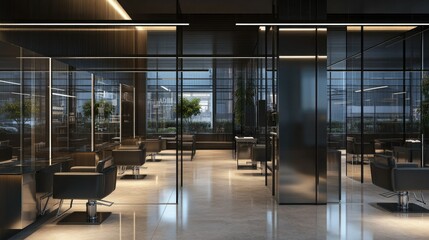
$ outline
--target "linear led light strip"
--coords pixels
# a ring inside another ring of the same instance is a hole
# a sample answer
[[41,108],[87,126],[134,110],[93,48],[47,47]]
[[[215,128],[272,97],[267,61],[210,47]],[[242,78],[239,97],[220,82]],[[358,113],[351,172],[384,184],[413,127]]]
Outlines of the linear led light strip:
[[19,85],[19,86],[22,84],[13,82],[2,80],[0,80],[0,83],[4,83],[14,85]]
[[114,0],[107,0],[107,1],[116,11],[124,20],[132,20],[131,18],[119,3],[118,1]]
[[32,96],[29,94],[25,93],[11,92],[11,94],[25,96]]
[[41,95],[31,94],[25,93],[11,92],[11,94],[23,96],[28,96],[28,97],[32,96],[41,98],[45,98],[45,96]]
[[[316,59],[316,56],[314,55],[282,55],[278,57],[281,59]],[[317,58],[320,59],[327,59],[327,56],[325,55],[318,55]]]
[[236,26],[289,26],[313,27],[318,26],[365,26],[381,26],[379,27],[388,26],[429,26],[429,23],[236,23]]
[[117,23],[87,23],[80,22],[76,23],[0,23],[0,26],[137,26],[135,27],[142,26],[189,26],[189,23],[130,23],[119,22]]
[[[55,59],[176,59],[176,57],[170,56],[138,56],[135,57],[131,56],[126,56],[120,57],[122,56],[102,57],[88,57],[83,56],[79,57],[55,57]],[[250,56],[246,57],[230,56],[220,56],[216,57],[216,56],[211,57],[205,56],[193,56],[185,57],[187,56],[181,57],[180,56],[177,58],[182,59],[265,59],[265,57],[263,56]],[[17,57],[17,59],[49,59],[49,57]],[[269,55],[267,58],[271,58]]]
[[50,89],[60,91],[65,91],[65,89],[55,88],[53,87]]
[[392,95],[397,95],[406,94],[406,92],[395,92],[397,93],[392,93]]
[[[415,26],[363,26],[363,30],[366,31],[408,31],[413,29],[417,27]],[[361,31],[361,27],[359,26],[347,26],[347,31]]]
[[52,95],[66,97],[72,98],[76,98],[76,96],[69,95],[65,94],[56,93],[52,93]]
[[166,86],[162,86],[160,87],[169,92],[171,91],[171,90],[165,87]]
[[[360,31],[362,27],[363,27],[364,31],[408,31],[413,29],[417,27],[415,26],[409,26],[409,24],[402,26],[390,26],[382,25],[378,26],[352,26],[348,25],[347,27],[347,31]],[[279,28],[279,31],[298,32],[308,32],[315,31],[326,32],[328,28]],[[258,30],[265,31],[266,27],[264,26],[260,26]]]
[[283,31],[296,32],[302,32],[317,31],[315,30],[325,32],[327,31],[327,28],[279,28],[279,31]]
[[[380,86],[371,88],[363,89],[364,93],[366,91],[370,91],[380,89],[388,88],[388,86]],[[361,90],[357,90],[355,91],[356,93],[361,92]]]

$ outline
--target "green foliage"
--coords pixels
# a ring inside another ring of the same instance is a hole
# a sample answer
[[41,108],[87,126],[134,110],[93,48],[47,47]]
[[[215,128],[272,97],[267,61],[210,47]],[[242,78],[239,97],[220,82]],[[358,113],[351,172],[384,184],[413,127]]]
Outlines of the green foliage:
[[235,98],[235,123],[238,125],[243,125],[245,120],[245,113],[247,108],[249,108],[254,107],[255,103],[254,101],[255,93],[255,88],[252,80],[247,80],[249,81],[244,80],[242,77],[238,77],[240,78],[237,78],[237,88],[234,94]]
[[178,117],[182,117],[185,120],[191,120],[189,119],[193,116],[195,116],[201,113],[200,99],[198,98],[194,98],[190,100],[185,98],[183,98],[183,100],[179,102],[179,103],[176,110]]
[[[99,116],[100,114],[106,118],[110,117],[111,113],[112,115],[114,111],[114,106],[109,102],[105,100],[99,100],[94,103],[94,113],[95,117]],[[85,117],[90,118],[91,116],[91,101],[89,100],[83,104],[83,112]]]
[[[21,106],[20,101],[14,101],[12,102],[6,102],[0,109],[0,113],[1,113],[5,114],[7,118],[14,120],[17,123],[19,123],[21,119]],[[32,107],[32,103],[30,99],[25,99],[23,102],[23,111],[22,118],[24,123],[30,120],[31,116],[31,114],[37,112],[39,108],[35,106],[33,110]]]

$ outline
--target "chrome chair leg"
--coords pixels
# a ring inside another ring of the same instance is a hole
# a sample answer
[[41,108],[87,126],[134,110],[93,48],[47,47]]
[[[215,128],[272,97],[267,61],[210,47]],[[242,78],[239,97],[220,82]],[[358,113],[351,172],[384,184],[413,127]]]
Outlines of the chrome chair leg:
[[420,199],[417,197],[415,192],[413,192],[414,198],[415,198],[417,202],[424,203],[422,204],[426,205],[426,202],[422,191],[420,191]]
[[61,216],[72,208],[73,203],[73,199],[71,199],[69,208],[62,212],[61,211],[62,206],[63,204],[63,200],[65,199],[61,199],[60,202],[57,212],[56,217],[60,217]]
[[110,207],[111,206],[115,203],[110,201],[104,200],[97,200],[97,204],[98,203],[101,205]]

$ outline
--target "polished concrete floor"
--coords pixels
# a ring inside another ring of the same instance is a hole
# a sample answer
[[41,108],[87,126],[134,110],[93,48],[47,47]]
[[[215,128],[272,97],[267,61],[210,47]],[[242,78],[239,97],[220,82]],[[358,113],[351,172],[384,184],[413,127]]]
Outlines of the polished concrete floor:
[[[111,208],[100,206],[98,211],[112,211],[112,215],[100,226],[56,225],[57,219],[50,220],[27,238],[29,239],[145,239],[321,239],[429,239],[429,214],[392,214],[372,206],[376,202],[395,202],[396,198],[386,199],[378,195],[384,191],[368,183],[362,184],[350,178],[342,177],[342,202],[319,206],[305,205],[280,206],[274,201],[268,188],[264,186],[264,178],[259,174],[261,170],[236,170],[236,163],[232,158],[232,152],[224,150],[198,150],[193,162],[189,160],[189,156],[185,156],[184,166],[183,187],[179,192],[179,205],[174,204],[176,200],[174,152],[165,151],[158,157],[163,161],[146,163],[140,172],[149,175],[144,180],[118,180],[116,191],[105,199],[116,202]],[[78,202],[71,210],[84,210],[84,202]]]

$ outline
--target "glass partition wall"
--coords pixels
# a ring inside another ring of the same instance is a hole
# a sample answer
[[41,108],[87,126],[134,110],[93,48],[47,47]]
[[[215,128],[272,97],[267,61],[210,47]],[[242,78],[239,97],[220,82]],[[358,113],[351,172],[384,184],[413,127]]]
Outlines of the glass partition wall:
[[[275,52],[275,30],[260,31],[258,48],[253,54],[243,57],[233,52],[231,57],[221,57],[225,48],[208,52],[195,52],[192,46],[193,33],[171,28],[120,29],[122,31],[106,31],[102,29],[83,31],[83,35],[95,38],[112,36],[124,41],[113,42],[113,52],[98,52],[97,47],[91,43],[76,42],[77,48],[69,51],[78,55],[53,58],[40,55],[8,43],[0,43],[0,47],[4,48],[2,61],[0,106],[1,130],[0,140],[2,145],[12,146],[14,157],[23,163],[27,161],[31,166],[44,161],[48,166],[63,160],[73,158],[74,153],[94,151],[99,153],[101,158],[110,156],[112,150],[130,138],[147,143],[155,140],[161,143],[161,150],[147,150],[147,161],[141,171],[148,177],[137,186],[138,191],[128,191],[126,182],[118,180],[117,190],[111,195],[122,203],[177,203],[179,179],[183,176],[183,162],[191,158],[182,146],[183,135],[194,135],[199,146],[218,149],[235,149],[234,136],[251,136],[257,138],[257,144],[264,146],[267,160],[272,158],[273,137],[269,133],[275,133],[276,105],[275,60],[271,57]],[[123,47],[123,42],[131,43],[133,49],[129,56],[111,56]],[[197,111],[185,116],[185,104],[199,106]],[[272,176],[273,163],[262,165],[267,177]],[[95,48],[85,56],[79,56],[81,49],[86,49]],[[266,184],[273,182],[274,178],[266,179]],[[104,47],[109,48],[112,43],[108,41]],[[42,28],[37,34],[46,35]],[[67,32],[75,31],[71,27]]]
[[393,157],[398,162],[412,162],[424,167],[425,151],[425,122],[425,85],[424,48],[427,37],[426,29],[419,27],[408,26],[396,27],[378,27],[365,26],[361,27],[353,27],[329,29],[328,37],[329,41],[328,72],[328,134],[329,148],[343,150],[346,175],[359,182],[371,182],[371,176],[369,164],[377,153]]
[[[147,159],[140,172],[147,175],[145,180],[135,182],[136,186],[131,192],[129,182],[118,179],[117,188],[110,197],[114,202],[140,204],[177,203],[179,193],[177,189],[180,170],[179,160],[180,152],[176,137],[180,129],[177,124],[181,123],[177,110],[179,85],[184,77],[190,80],[186,85],[193,85],[192,81],[208,78],[209,71],[179,72],[178,58],[176,29],[170,28],[121,29],[114,31],[100,29],[84,31],[82,35],[89,34],[92,38],[113,36],[134,45],[133,50],[146,57],[114,57],[104,56],[96,50],[88,52],[90,56],[50,58],[5,42],[0,42],[0,144],[12,152],[11,156],[0,162],[0,173],[15,169],[21,171],[23,166],[32,171],[72,159],[76,152],[97,152],[100,158],[110,157],[113,149],[117,148],[128,139],[136,138],[138,142],[144,141],[160,140],[164,148],[166,142],[172,143],[173,147],[164,153],[165,148],[154,150],[147,145]],[[205,127],[213,128],[212,117],[213,101],[211,93],[191,90],[183,93],[183,97],[200,98],[204,114],[200,116],[198,130],[207,131]],[[87,48],[93,43],[78,42],[74,51],[79,55],[79,47]],[[160,135],[165,133],[172,134],[170,140],[159,139]],[[50,33],[40,28],[37,34],[41,35]],[[104,47],[108,48],[119,42],[108,42]],[[130,168],[123,168],[120,174],[129,173]],[[116,48],[124,48],[120,43]],[[72,27],[65,32],[73,31]]]

